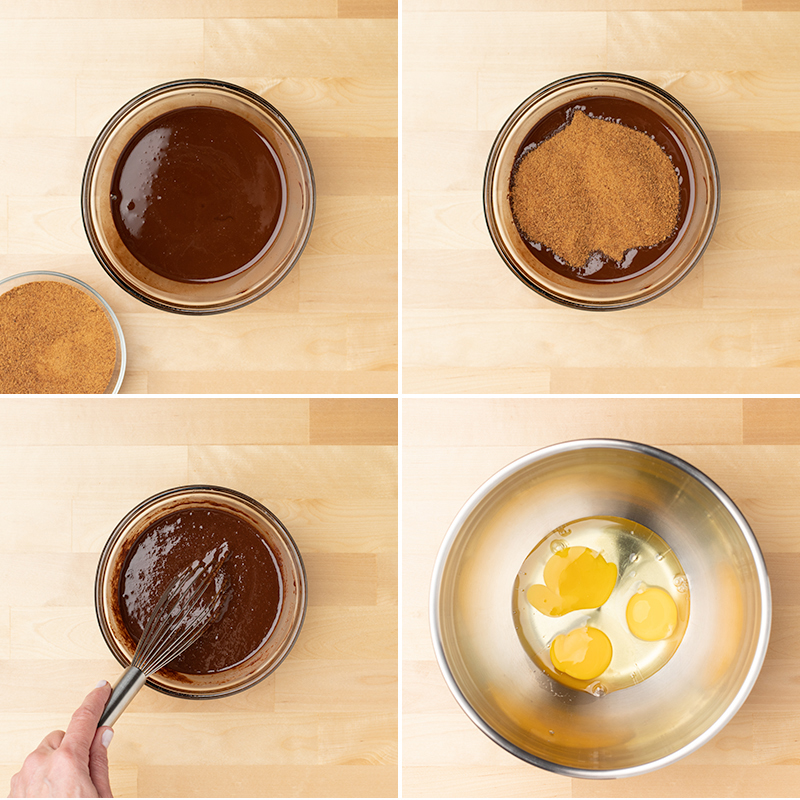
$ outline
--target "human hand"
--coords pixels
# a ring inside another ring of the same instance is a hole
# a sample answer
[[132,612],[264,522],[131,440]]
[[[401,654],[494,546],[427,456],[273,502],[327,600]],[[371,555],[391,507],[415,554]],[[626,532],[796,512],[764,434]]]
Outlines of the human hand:
[[26,758],[21,771],[12,777],[10,797],[112,797],[109,779],[107,749],[114,732],[110,727],[97,728],[98,722],[111,693],[111,686],[104,680],[90,693],[73,715],[66,731],[54,731],[46,736],[40,745]]

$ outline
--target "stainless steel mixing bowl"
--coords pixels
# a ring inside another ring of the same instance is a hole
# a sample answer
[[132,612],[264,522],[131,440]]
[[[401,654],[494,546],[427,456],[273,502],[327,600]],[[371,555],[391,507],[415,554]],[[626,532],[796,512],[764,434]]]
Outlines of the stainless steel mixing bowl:
[[[613,778],[637,775],[671,764],[709,741],[732,718],[752,689],[765,657],[771,621],[771,597],[765,564],[755,537],[743,515],[727,495],[703,473],[677,457],[647,445],[618,440],[588,439],[553,445],[527,455],[498,472],[473,494],[449,528],[435,563],[430,606],[433,645],[447,684],[471,720],[496,743],[528,763],[575,778]],[[659,534],[673,548],[688,577],[692,608],[686,633],[674,656],[659,672],[639,684],[599,697],[570,689],[548,677],[528,658],[515,632],[510,603],[514,579],[526,555],[549,532],[568,521],[587,516],[616,516],[635,520]]]

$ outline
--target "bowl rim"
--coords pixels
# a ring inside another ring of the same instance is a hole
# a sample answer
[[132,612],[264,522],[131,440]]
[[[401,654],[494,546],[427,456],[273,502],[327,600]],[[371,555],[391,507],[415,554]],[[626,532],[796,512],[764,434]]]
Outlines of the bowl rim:
[[[709,140],[703,129],[688,109],[677,99],[659,86],[641,78],[623,73],[597,71],[578,73],[562,77],[543,86],[523,100],[506,119],[493,141],[485,167],[483,185],[483,204],[484,218],[494,249],[514,275],[533,291],[554,303],[583,311],[617,311],[636,307],[656,299],[671,290],[689,274],[700,261],[713,236],[719,217],[721,198],[721,188],[718,164]],[[710,228],[692,263],[679,275],[657,292],[637,299],[611,304],[591,304],[571,300],[551,293],[532,279],[498,244],[491,210],[493,174],[496,168],[500,148],[513,127],[533,103],[560,87],[605,79],[612,83],[621,83],[656,95],[679,111],[705,148],[710,158],[716,194]]]
[[116,314],[106,300],[93,287],[81,280],[68,274],[50,270],[30,270],[0,279],[0,294],[4,293],[3,288],[4,284],[17,280],[25,279],[25,283],[33,282],[38,277],[43,276],[58,279],[75,285],[86,292],[98,302],[105,312],[114,330],[119,346],[120,371],[112,390],[108,394],[118,394],[124,379],[127,361],[127,348],[122,328]]
[[[246,306],[260,299],[277,287],[290,273],[301,257],[310,239],[316,212],[316,181],[311,161],[302,140],[288,120],[278,109],[258,94],[242,86],[225,81],[207,78],[184,78],[165,82],[138,93],[115,112],[104,125],[91,147],[84,169],[81,184],[81,214],[83,227],[92,252],[107,274],[123,289],[138,300],[152,307],[175,314],[195,316],[207,316],[229,312]],[[249,297],[226,301],[224,305],[207,308],[197,308],[177,306],[148,297],[126,283],[110,265],[94,231],[90,206],[89,186],[97,168],[100,151],[116,126],[126,115],[144,101],[175,89],[187,89],[192,88],[208,88],[220,90],[246,99],[275,116],[288,131],[301,156],[309,175],[310,196],[306,234],[289,267],[271,285]]]
[[[508,464],[483,483],[470,497],[458,512],[443,539],[433,567],[429,600],[429,619],[432,643],[438,664],[447,685],[464,712],[480,730],[502,748],[523,761],[546,770],[572,778],[606,779],[638,776],[675,763],[708,742],[722,730],[738,711],[754,686],[765,659],[771,628],[771,591],[765,562],[756,538],[743,514],[727,494],[707,475],[681,458],[653,446],[629,440],[605,438],[589,438],[561,442],[538,449]],[[550,457],[582,449],[611,449],[631,451],[660,460],[685,472],[712,492],[736,522],[750,549],[758,576],[761,604],[758,638],[752,662],[736,695],[718,719],[698,737],[672,753],[655,760],[632,767],[609,769],[588,769],[565,766],[531,754],[506,739],[489,726],[472,706],[458,685],[445,657],[438,611],[442,577],[452,547],[465,521],[493,490],[520,470]]]
[[293,537],[277,516],[264,505],[250,496],[236,490],[212,484],[188,484],[160,491],[143,500],[127,512],[114,527],[104,545],[99,557],[94,582],[94,600],[95,614],[103,640],[111,653],[124,669],[131,665],[126,660],[121,658],[109,641],[100,608],[103,604],[102,581],[111,550],[127,525],[135,516],[156,502],[166,498],[200,491],[227,497],[233,497],[253,507],[278,528],[295,556],[302,586],[302,602],[296,627],[287,647],[279,659],[271,665],[270,669],[239,687],[216,692],[205,693],[201,695],[177,691],[157,684],[148,677],[146,681],[147,686],[166,695],[183,699],[200,700],[219,699],[237,694],[253,687],[275,672],[294,648],[304,623],[308,605],[307,574],[301,552]]

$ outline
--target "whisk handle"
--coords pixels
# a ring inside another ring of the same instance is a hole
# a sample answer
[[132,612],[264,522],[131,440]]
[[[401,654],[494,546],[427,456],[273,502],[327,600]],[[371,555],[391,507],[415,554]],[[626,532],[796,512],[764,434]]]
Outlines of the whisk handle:
[[112,726],[145,683],[147,676],[140,670],[130,665],[125,671],[115,685],[97,727],[106,726]]

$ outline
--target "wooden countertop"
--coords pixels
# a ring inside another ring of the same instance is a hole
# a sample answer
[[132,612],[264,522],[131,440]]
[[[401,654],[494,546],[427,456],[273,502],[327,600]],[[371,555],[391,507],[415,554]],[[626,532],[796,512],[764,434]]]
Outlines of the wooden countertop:
[[[121,391],[141,393],[395,393],[397,389],[397,0],[235,0],[231,2],[46,0],[34,3],[0,2],[0,278],[36,268],[65,272],[87,282],[101,293],[119,317],[128,345],[128,371]],[[316,218],[309,244],[290,275],[267,296],[245,308],[217,316],[193,318],[155,310],[137,301],[109,279],[91,252],[80,218],[81,177],[92,143],[110,116],[136,94],[160,83],[186,77],[208,77],[236,83],[258,93],[285,114],[305,144],[315,173],[318,197]]]
[[79,702],[100,679],[116,680],[121,670],[104,643],[95,618],[93,592],[98,555],[114,526],[138,502],[164,489],[192,483],[212,483],[242,491],[268,506],[287,526],[302,553],[308,576],[309,598],[306,620],[295,647],[277,671],[253,688],[230,698],[203,702],[173,699],[144,688],[120,719],[109,751],[112,789],[118,796],[397,796],[397,400],[46,398],[3,398],[0,431],[0,481],[3,503],[0,543],[0,787],[4,786],[48,731],[64,727]]
[[[800,792],[800,598],[796,588],[800,569],[800,497],[797,490],[800,461],[800,400],[722,399],[475,399],[431,400],[419,398],[403,402],[403,796],[408,797],[684,797],[797,796]],[[672,766],[636,778],[605,781],[573,780],[527,765],[495,745],[463,713],[444,682],[433,653],[428,623],[428,595],[433,561],[449,525],[467,499],[486,480],[506,464],[542,446],[581,437],[628,438],[664,448],[706,472],[734,500],[750,522],[764,554],[770,578],[773,603],[772,633],[766,660],[753,691],[728,726],[709,743]]]
[[[675,2],[608,0],[406,0],[403,5],[404,391],[431,393],[795,393],[800,391],[800,336],[796,306],[800,290],[800,49],[800,8],[788,0],[679,0]],[[605,70],[636,75],[665,88],[689,109],[707,133],[718,160],[722,188],[720,220],[704,258],[685,280],[665,296],[636,309],[600,314],[562,308],[534,294],[512,274],[493,248],[482,213],[483,172],[494,137],[513,110],[539,87],[568,74]]]

